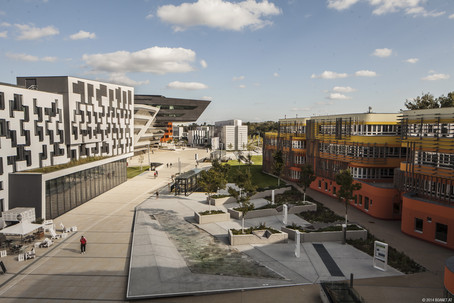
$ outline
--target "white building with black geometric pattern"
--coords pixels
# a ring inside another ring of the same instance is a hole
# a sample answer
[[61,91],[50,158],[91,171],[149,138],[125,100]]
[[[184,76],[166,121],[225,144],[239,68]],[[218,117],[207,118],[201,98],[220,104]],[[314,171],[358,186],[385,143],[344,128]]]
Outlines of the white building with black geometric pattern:
[[[102,193],[126,180],[126,159],[133,155],[134,145],[134,89],[130,87],[72,77],[17,77],[17,85],[0,84],[0,211],[16,207],[35,207],[37,217],[48,219],[54,218]],[[84,158],[97,159],[95,161],[50,172],[32,170],[76,161]]]

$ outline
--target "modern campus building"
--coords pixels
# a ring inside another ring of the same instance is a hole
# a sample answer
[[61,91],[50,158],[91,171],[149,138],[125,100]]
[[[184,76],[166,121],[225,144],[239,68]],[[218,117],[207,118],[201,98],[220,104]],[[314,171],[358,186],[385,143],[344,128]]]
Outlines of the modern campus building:
[[285,165],[282,174],[283,178],[290,181],[298,181],[302,165],[306,163],[312,165],[317,179],[311,184],[311,188],[334,197],[339,187],[335,181],[335,174],[341,170],[346,169],[350,171],[356,182],[361,183],[361,189],[355,192],[355,198],[349,203],[354,207],[374,217],[384,219],[402,219],[402,231],[413,236],[454,249],[454,211],[452,201],[454,197],[453,191],[454,149],[454,108],[429,110],[406,111],[401,114],[380,114],[372,113],[320,116],[308,118],[281,119],[278,133],[265,133],[263,155],[263,171],[274,174],[273,159],[274,152],[281,149]]
[[[147,124],[146,130],[144,126],[145,121],[137,121],[136,129],[142,129],[142,131],[135,140],[142,143],[136,151],[144,149],[144,144],[153,146],[157,146],[161,142],[167,142],[173,139],[173,123],[195,122],[211,102],[212,101],[174,98],[168,98],[158,95],[135,95],[134,100],[137,107],[144,105],[153,107],[149,109],[150,112],[147,116],[151,118],[153,115],[153,121],[151,124]],[[144,138],[141,134],[145,134]],[[156,114],[153,113],[157,110]]]
[[215,122],[215,136],[220,138],[221,149],[230,150],[247,150],[248,134],[248,129],[247,125],[242,125],[242,120],[227,120],[225,121],[221,121]]
[[407,234],[454,249],[454,108],[442,108],[422,110],[404,111],[401,118],[402,132],[402,145],[408,149],[407,157],[396,171],[395,182],[397,188],[403,193],[402,202],[402,231]]
[[[17,207],[34,207],[37,217],[48,219],[54,218],[74,208],[126,180],[126,159],[133,155],[134,88],[72,77],[62,76],[60,77],[17,77],[17,85],[0,84],[0,207],[5,210]],[[65,163],[66,167],[54,167]]]

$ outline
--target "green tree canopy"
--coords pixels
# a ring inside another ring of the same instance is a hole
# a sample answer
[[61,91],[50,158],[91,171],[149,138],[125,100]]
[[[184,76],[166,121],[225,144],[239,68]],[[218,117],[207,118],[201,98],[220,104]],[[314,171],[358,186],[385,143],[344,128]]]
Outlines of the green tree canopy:
[[451,92],[446,96],[443,95],[437,98],[435,98],[432,94],[428,93],[416,97],[411,100],[406,100],[405,107],[410,110],[425,109],[441,108],[448,107],[454,107],[454,92]]
[[307,188],[308,188],[313,181],[315,181],[316,177],[314,173],[314,171],[311,165],[307,164],[306,164],[301,167],[300,177],[297,183],[303,188],[304,195],[303,199],[305,202],[305,197]]
[[341,170],[336,174],[335,178],[335,182],[340,185],[340,189],[336,193],[340,201],[344,201],[345,205],[345,211],[346,225],[347,223],[347,215],[349,200],[353,199],[353,194],[355,190],[361,189],[361,183],[354,183],[354,179],[349,170]]
[[277,150],[273,155],[273,173],[278,176],[278,187],[280,184],[280,180],[282,172],[284,167],[284,163],[283,154],[281,150]]

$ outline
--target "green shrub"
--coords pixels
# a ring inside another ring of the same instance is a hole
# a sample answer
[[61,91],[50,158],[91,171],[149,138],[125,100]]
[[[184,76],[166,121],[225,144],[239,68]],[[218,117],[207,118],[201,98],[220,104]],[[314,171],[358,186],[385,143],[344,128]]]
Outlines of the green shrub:
[[331,210],[327,208],[322,204],[318,202],[314,202],[317,204],[317,210],[313,212],[303,212],[297,215],[300,217],[309,222],[315,222],[332,223],[340,221],[342,221],[344,218],[336,214]]

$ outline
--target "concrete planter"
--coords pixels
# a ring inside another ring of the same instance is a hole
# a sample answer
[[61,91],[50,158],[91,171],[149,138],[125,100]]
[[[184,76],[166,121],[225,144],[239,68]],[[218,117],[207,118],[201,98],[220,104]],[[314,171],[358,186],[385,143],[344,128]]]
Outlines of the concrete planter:
[[203,224],[219,222],[228,221],[230,218],[230,214],[228,213],[211,214],[207,215],[200,215],[199,213],[195,212],[194,214],[197,224]]
[[[263,217],[274,216],[279,214],[279,212],[275,209],[270,208],[270,209],[251,210],[246,213],[245,218],[245,219],[249,219]],[[227,210],[230,214],[232,218],[237,219],[242,219],[242,212],[231,208]]]
[[[264,190],[266,191],[256,193],[255,195],[250,198],[252,199],[257,199],[266,197],[271,195],[272,190]],[[286,191],[291,190],[291,188],[293,187],[289,186],[284,188],[275,189],[275,195],[281,194],[285,192]]]
[[[300,243],[307,242],[337,242],[343,240],[343,235],[342,231],[329,231],[325,232],[316,232],[306,233],[300,232]],[[347,239],[350,240],[367,239],[367,230],[364,229],[360,230],[347,230]],[[282,231],[288,234],[288,238],[295,241],[296,235],[296,230],[285,227],[281,227],[281,231]]]
[[232,197],[225,197],[223,198],[212,198],[211,201],[211,205],[217,206],[221,206],[221,205],[229,203],[233,203],[237,201]]
[[[279,214],[283,212],[283,206],[279,206],[275,208],[263,209],[251,210],[246,213],[245,219],[249,219],[263,217],[274,216]],[[292,214],[299,213],[307,211],[316,211],[317,205],[311,202],[307,202],[309,205],[289,205],[288,214]],[[229,208],[228,211],[233,219],[242,219],[242,212]]]
[[229,229],[228,233],[229,237],[230,245],[234,246],[238,245],[257,244],[267,244],[284,243],[288,243],[288,234],[282,232],[273,234],[267,230],[258,230],[253,232],[253,234],[249,234],[233,235],[232,231]]

